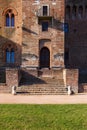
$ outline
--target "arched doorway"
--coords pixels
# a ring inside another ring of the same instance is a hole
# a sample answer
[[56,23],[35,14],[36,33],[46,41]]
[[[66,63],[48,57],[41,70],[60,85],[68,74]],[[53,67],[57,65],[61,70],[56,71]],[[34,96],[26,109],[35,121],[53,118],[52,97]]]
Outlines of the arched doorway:
[[50,52],[48,48],[47,47],[43,47],[40,51],[40,68],[50,68]]

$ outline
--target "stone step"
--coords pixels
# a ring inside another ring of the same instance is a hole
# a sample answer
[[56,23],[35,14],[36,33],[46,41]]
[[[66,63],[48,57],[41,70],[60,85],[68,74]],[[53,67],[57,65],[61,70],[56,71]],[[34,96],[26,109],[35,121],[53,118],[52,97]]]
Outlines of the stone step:
[[25,82],[24,84],[20,84],[20,86],[25,85],[26,86],[27,85],[31,86],[32,85],[38,86],[43,85],[43,86],[48,85],[51,87],[52,86],[64,86],[64,83],[59,84],[61,83],[50,83],[40,84],[36,83],[32,82],[34,83],[30,82],[32,83]]
[[67,95],[67,93],[65,92],[54,92],[56,93],[48,92],[17,92],[17,94],[22,94],[35,95]]
[[11,93],[11,90],[0,90],[0,93]]
[[9,88],[2,88],[1,90],[0,88],[0,93],[11,93],[11,89]]
[[55,91],[66,91],[66,87],[65,89],[60,88],[62,89],[52,88],[28,88],[30,89],[22,88],[21,89],[17,88],[17,91],[52,91],[50,90]]
[[34,84],[32,85],[24,85],[17,87],[20,88],[29,88],[27,89],[32,88],[65,88],[64,85],[60,85],[48,84]]
[[38,85],[40,86],[36,85],[33,85],[29,86],[25,86],[17,87],[17,91],[16,89],[17,93],[28,93],[33,95],[34,93],[34,95],[37,94],[45,95],[46,93],[46,95],[48,94],[52,95],[51,94],[53,95],[58,94],[67,94],[66,88],[63,86],[54,86],[56,87],[52,86],[51,87],[48,85]]
[[[41,95],[39,94],[44,95],[53,95],[57,94],[55,95],[63,94],[67,94],[66,88],[64,87],[64,83],[63,79],[59,79],[56,77],[42,77],[44,76],[40,77],[36,77],[30,76],[32,77],[22,77],[20,84],[21,85],[17,88],[16,92],[17,90],[17,93],[24,93],[28,94],[27,93],[31,95]],[[45,73],[45,71],[47,71],[49,70],[45,70],[44,72],[44,74],[49,73],[47,72]],[[50,71],[48,72],[50,73],[52,72]]]

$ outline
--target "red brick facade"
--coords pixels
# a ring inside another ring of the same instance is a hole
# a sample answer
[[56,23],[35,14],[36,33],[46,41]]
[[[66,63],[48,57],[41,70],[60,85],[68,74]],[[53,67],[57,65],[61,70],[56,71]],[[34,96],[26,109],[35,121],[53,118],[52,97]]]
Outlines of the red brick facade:
[[[36,79],[44,77],[44,76],[58,79],[60,81],[61,79],[60,85],[64,82],[63,87],[65,88],[69,85],[71,86],[74,93],[78,93],[79,87],[79,81],[82,70],[86,71],[87,63],[87,36],[86,37],[87,32],[86,28],[87,24],[87,6],[85,0],[79,2],[66,0],[11,0],[7,1],[5,0],[1,0],[0,3],[0,40],[0,69],[5,71],[5,81],[6,85],[10,88],[13,86],[18,86],[25,81],[26,83],[31,81],[37,83]],[[21,81],[19,82],[20,77]],[[20,70],[20,75],[19,73]]]

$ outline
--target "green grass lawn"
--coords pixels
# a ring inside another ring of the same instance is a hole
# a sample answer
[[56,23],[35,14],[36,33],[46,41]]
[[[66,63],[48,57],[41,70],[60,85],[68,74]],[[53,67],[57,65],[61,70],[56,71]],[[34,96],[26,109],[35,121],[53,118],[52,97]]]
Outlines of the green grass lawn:
[[87,105],[0,105],[0,130],[87,130]]

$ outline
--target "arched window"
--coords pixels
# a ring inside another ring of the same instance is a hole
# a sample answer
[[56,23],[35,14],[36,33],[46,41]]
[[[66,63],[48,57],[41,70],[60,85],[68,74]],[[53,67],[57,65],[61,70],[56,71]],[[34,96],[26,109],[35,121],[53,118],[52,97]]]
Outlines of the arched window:
[[8,63],[15,63],[15,55],[17,48],[18,47],[13,44],[7,44],[4,46],[3,47],[5,58],[5,62]]
[[73,19],[76,18],[77,12],[77,7],[74,5],[72,9],[72,17]]
[[9,9],[6,13],[6,26],[9,27],[13,27],[14,26],[14,22],[15,18],[13,13],[11,9]]
[[79,14],[79,18],[82,18],[83,16],[83,7],[81,6],[79,6],[78,13]]
[[70,6],[68,4],[66,7],[66,12],[65,10],[66,14],[66,18],[70,18]]
[[12,49],[8,49],[7,47],[6,52],[6,63],[14,63],[15,61],[15,55],[13,47]]
[[5,20],[5,26],[10,27],[14,27],[15,25],[15,16],[19,15],[18,14],[17,10],[14,8],[10,6],[10,7],[5,8],[3,11],[2,15],[4,16]]

